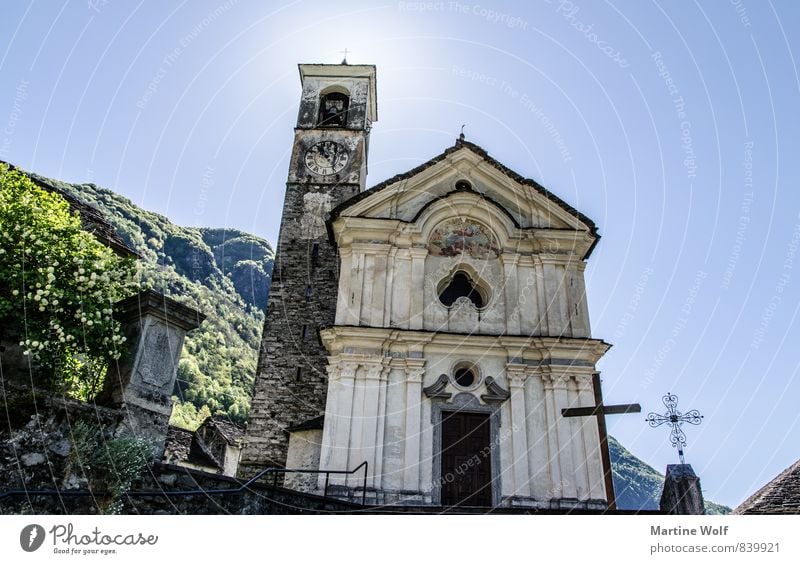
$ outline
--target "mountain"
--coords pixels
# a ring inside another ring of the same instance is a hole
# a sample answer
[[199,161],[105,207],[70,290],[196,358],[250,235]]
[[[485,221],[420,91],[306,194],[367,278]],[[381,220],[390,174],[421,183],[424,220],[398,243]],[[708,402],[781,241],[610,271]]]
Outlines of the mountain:
[[[79,199],[99,209],[126,243],[142,257],[140,270],[142,282],[177,300],[197,308],[207,315],[207,322],[187,336],[178,371],[177,402],[171,423],[193,429],[209,415],[220,414],[242,423],[247,419],[263,320],[263,313],[270,285],[274,254],[266,240],[238,230],[179,227],[163,216],[140,208],[124,197],[92,184],[70,184],[49,179],[42,179]],[[622,509],[658,509],[664,476],[633,455],[611,436],[609,443],[618,506]],[[727,514],[731,509],[706,501],[707,513]]]
[[202,326],[187,335],[178,370],[178,380],[175,391],[177,400],[171,423],[193,429],[209,414],[224,415],[239,423],[244,423],[248,415],[258,351],[273,263],[273,250],[266,240],[235,229],[189,228],[176,225],[163,216],[140,208],[124,197],[93,184],[72,184],[39,177],[38,178],[99,209],[129,247],[140,255],[140,277],[143,285],[157,290],[204,313],[207,317]]
[[[664,481],[664,476],[628,451],[614,437],[609,437],[609,446],[617,505],[621,509],[658,509]],[[730,514],[730,508],[705,500],[706,514]]]

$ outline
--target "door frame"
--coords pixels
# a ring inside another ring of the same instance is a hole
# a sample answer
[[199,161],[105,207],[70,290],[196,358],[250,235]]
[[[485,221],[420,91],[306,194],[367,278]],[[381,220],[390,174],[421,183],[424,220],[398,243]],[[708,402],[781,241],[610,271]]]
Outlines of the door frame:
[[461,412],[487,414],[489,421],[489,432],[491,491],[492,507],[499,507],[501,499],[500,447],[498,438],[501,424],[500,403],[493,403],[485,406],[479,402],[478,398],[470,393],[459,393],[449,402],[432,399],[431,420],[433,427],[432,485],[432,500],[434,504],[441,505],[442,483],[442,412]]

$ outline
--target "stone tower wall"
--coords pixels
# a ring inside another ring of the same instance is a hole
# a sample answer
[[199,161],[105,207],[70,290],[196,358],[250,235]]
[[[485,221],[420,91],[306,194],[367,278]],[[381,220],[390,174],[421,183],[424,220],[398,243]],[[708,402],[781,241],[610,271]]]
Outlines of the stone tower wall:
[[[314,215],[324,211],[314,207],[321,202],[329,209],[358,193],[359,185],[331,185],[289,183],[287,188],[273,274],[273,278],[262,337],[256,380],[247,432],[248,438],[240,461],[239,475],[248,475],[266,466],[284,466],[288,447],[288,437],[284,430],[288,427],[319,415],[324,411],[327,389],[326,352],[319,339],[319,330],[334,323],[339,278],[337,249],[329,242],[322,215]],[[318,245],[315,257],[314,244]]]

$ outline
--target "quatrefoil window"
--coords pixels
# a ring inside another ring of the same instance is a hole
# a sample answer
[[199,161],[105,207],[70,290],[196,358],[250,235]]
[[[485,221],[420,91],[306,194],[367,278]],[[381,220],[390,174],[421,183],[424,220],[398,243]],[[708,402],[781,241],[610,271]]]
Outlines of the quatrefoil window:
[[471,301],[474,306],[479,309],[484,307],[488,301],[486,291],[473,281],[471,277],[466,272],[459,270],[454,273],[449,279],[445,279],[440,285],[439,298],[442,304],[450,308],[458,299],[464,297]]

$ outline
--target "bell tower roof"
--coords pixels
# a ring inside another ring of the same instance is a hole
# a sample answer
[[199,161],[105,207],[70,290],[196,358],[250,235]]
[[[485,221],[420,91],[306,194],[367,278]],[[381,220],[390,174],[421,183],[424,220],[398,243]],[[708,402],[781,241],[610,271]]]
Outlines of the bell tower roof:
[[376,77],[376,69],[375,65],[356,65],[344,63],[342,64],[298,64],[301,82],[305,84],[307,78],[311,77],[324,78],[329,80],[338,78],[347,79],[368,79],[368,87],[366,104],[367,108],[367,116],[370,122],[374,122],[378,121],[377,104]]

